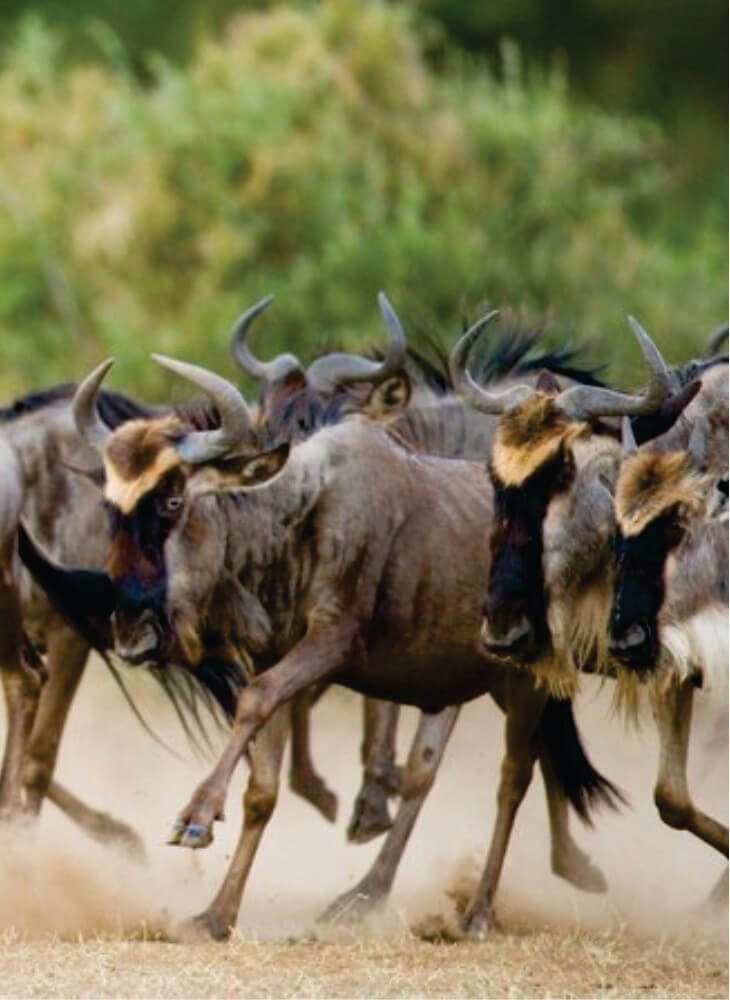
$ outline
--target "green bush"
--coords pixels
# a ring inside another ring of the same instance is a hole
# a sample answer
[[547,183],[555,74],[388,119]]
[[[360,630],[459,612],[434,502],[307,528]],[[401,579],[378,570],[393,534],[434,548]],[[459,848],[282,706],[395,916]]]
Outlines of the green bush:
[[596,338],[596,356],[613,360],[613,373],[633,381],[638,358],[623,316],[634,312],[674,359],[688,356],[727,311],[726,221],[721,210],[696,218],[691,232],[660,240],[656,221],[672,191],[672,177],[659,166],[662,136],[655,125],[572,104],[560,76],[531,79],[513,48],[505,48],[503,82],[496,82],[481,65],[454,58],[438,77],[428,69],[406,8],[333,0],[305,10],[282,7],[233,19],[222,42],[206,42],[186,68],[156,61],[151,85],[141,85],[118,53],[105,64],[66,67],[59,36],[34,19],[24,20],[0,67],[0,204],[0,315],[1,389],[4,395],[79,375],[106,353],[119,357],[116,384],[141,394],[161,394],[166,376],[145,358],[150,349],[179,355],[232,374],[227,332],[238,311],[270,291],[278,298],[254,338],[262,357],[288,348],[308,360],[327,341],[354,347],[383,339],[374,295],[384,287],[410,329],[437,329],[450,341],[483,303],[521,305],[550,316],[556,329]]

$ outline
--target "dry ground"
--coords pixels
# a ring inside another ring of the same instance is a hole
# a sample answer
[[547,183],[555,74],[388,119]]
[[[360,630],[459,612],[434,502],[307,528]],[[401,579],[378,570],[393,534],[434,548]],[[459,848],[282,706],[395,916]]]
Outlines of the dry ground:
[[383,941],[361,940],[338,942],[306,941],[256,942],[237,937],[227,945],[203,945],[182,952],[181,945],[86,937],[76,942],[6,940],[0,949],[0,977],[2,996],[25,997],[356,997],[594,997],[687,998],[728,996],[725,948],[703,942],[677,949],[664,941],[638,942],[624,931],[586,932],[578,929],[537,931],[524,927],[479,944],[431,945],[402,934]]
[[[187,750],[170,715],[142,676],[132,679],[147,716],[182,755],[178,760],[151,742],[132,719],[97,662],[84,680],[63,749],[59,777],[88,801],[135,822],[147,842],[151,862],[143,868],[91,843],[50,807],[36,828],[4,832],[0,876],[0,997],[338,997],[343,996],[584,997],[719,997],[728,995],[727,914],[701,915],[696,908],[723,870],[723,860],[694,839],[661,827],[650,799],[657,750],[651,724],[634,733],[610,715],[610,689],[588,682],[578,704],[578,719],[594,763],[628,792],[633,807],[620,815],[599,815],[594,832],[574,825],[579,842],[604,869],[611,887],[605,896],[582,895],[550,874],[544,798],[539,778],[533,784],[518,818],[497,904],[503,931],[480,943],[434,944],[419,940],[410,931],[424,915],[450,913],[449,889],[480,866],[493,815],[501,733],[500,716],[485,700],[465,707],[441,774],[414,834],[388,909],[361,929],[323,928],[314,921],[323,906],[365,872],[379,845],[347,846],[343,832],[355,786],[360,729],[358,700],[344,692],[329,692],[315,711],[315,762],[340,795],[340,820],[331,827],[285,789],[255,865],[235,937],[228,945],[179,945],[151,939],[206,904],[223,872],[240,822],[241,772],[230,797],[227,822],[217,827],[215,844],[198,853],[163,846],[167,825],[208,766]],[[721,694],[721,711],[701,703],[689,771],[698,803],[726,821],[728,796],[726,694]],[[416,716],[409,712],[402,740],[405,747]]]

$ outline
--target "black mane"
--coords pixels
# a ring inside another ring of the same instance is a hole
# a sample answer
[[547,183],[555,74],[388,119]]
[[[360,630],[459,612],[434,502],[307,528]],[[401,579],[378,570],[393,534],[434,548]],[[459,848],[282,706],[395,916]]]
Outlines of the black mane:
[[[68,382],[30,393],[16,399],[6,407],[0,407],[0,423],[9,423],[58,402],[72,399],[77,387],[75,383]],[[112,391],[102,391],[99,396],[97,405],[100,416],[106,425],[113,429],[128,420],[148,416],[153,412],[152,408],[139,403],[120,393]]]
[[[586,345],[566,343],[560,346],[536,350],[545,334],[542,328],[529,327],[508,314],[500,323],[498,331],[495,335],[482,337],[472,353],[469,365],[470,373],[480,385],[486,386],[505,378],[531,374],[546,369],[559,376],[563,376],[588,386],[605,386],[599,376],[602,366],[588,364],[585,359]],[[419,346],[407,348],[415,383],[423,385],[440,395],[453,391],[453,385],[449,371],[449,350],[438,336],[431,334],[420,334],[417,338]],[[383,358],[382,350],[369,352],[373,357]]]

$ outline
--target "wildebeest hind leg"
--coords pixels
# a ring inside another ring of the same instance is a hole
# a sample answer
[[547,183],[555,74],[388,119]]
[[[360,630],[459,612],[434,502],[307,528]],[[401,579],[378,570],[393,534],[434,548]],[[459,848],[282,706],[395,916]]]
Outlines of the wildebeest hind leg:
[[294,697],[291,702],[292,740],[289,779],[290,789],[313,805],[329,822],[336,822],[338,801],[336,794],[329,789],[324,780],[315,770],[311,755],[310,724],[310,715],[313,705],[311,689],[307,689]]
[[0,778],[0,815],[9,818],[19,818],[25,811],[21,772],[23,761],[37,708],[40,689],[39,677],[23,661],[22,651],[23,637],[21,623],[21,612],[17,590],[7,569],[2,569],[0,577],[0,671],[6,707],[7,731]]
[[348,840],[357,843],[364,843],[392,828],[392,822],[388,807],[388,796],[399,794],[402,776],[395,762],[395,742],[400,709],[397,704],[366,697],[363,701],[363,740],[361,748],[361,758],[363,766],[363,781],[356,798],[347,832]]
[[553,873],[562,878],[583,891],[600,893],[607,891],[607,883],[605,877],[599,868],[591,864],[590,859],[577,845],[570,834],[569,825],[569,803],[556,777],[553,763],[545,748],[540,748],[539,761],[544,783],[550,824],[551,840],[551,864]]
[[250,766],[249,782],[244,797],[244,824],[230,865],[218,893],[205,911],[197,916],[183,930],[183,936],[192,930],[218,940],[226,939],[235,925],[246,881],[260,841],[277,801],[282,758],[290,726],[290,706],[283,704],[260,730],[254,742],[249,745],[248,755]]
[[358,918],[384,901],[391,889],[399,863],[421,808],[432,785],[446,746],[459,713],[459,706],[452,706],[435,715],[422,714],[403,774],[401,802],[392,826],[372,867],[357,885],[336,899],[322,915],[321,919],[329,921]]
[[535,736],[547,698],[545,691],[535,687],[533,678],[528,672],[515,669],[508,675],[506,690],[505,749],[497,798],[497,816],[483,874],[460,920],[462,930],[471,935],[479,935],[490,929],[494,924],[493,904],[515,816],[529,785],[538,748]]
[[42,689],[22,770],[22,777],[28,811],[34,814],[38,813],[46,796],[78,826],[95,840],[121,848],[137,861],[145,860],[144,842],[131,827],[107,814],[89,807],[53,779],[60,743],[70,708],[86,665],[89,649],[88,644],[73,630],[64,625],[55,625],[49,631],[47,638],[48,660],[48,678]]
[[671,827],[689,831],[728,857],[728,828],[695,807],[691,799],[687,785],[686,766],[691,719],[694,687],[691,680],[686,680],[680,684],[673,684],[665,691],[652,693],[652,709],[660,738],[660,757],[658,774],[654,792],[654,798],[662,820]]

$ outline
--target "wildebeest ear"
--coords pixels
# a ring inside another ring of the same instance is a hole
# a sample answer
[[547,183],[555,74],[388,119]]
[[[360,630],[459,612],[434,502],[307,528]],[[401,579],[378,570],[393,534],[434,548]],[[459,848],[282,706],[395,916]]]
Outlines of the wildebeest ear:
[[205,475],[205,482],[208,487],[221,489],[227,487],[231,488],[251,487],[263,484],[275,476],[285,466],[290,450],[290,444],[286,442],[272,450],[254,455],[238,455],[229,456],[215,463],[213,474],[214,483],[211,483],[209,477]]
[[35,581],[43,590],[58,613],[82,635],[93,647],[102,652],[111,647],[110,618],[116,603],[114,588],[106,573],[92,570],[66,568],[50,558],[32,537],[21,520],[18,529],[18,553],[21,560]]
[[411,382],[409,376],[403,371],[391,377],[376,386],[368,399],[363,411],[369,416],[376,420],[385,421],[393,419],[399,415],[408,405],[411,395]]
[[556,376],[551,372],[546,369],[542,369],[539,375],[536,384],[536,389],[541,392],[552,395],[559,394],[562,390],[559,382]]

